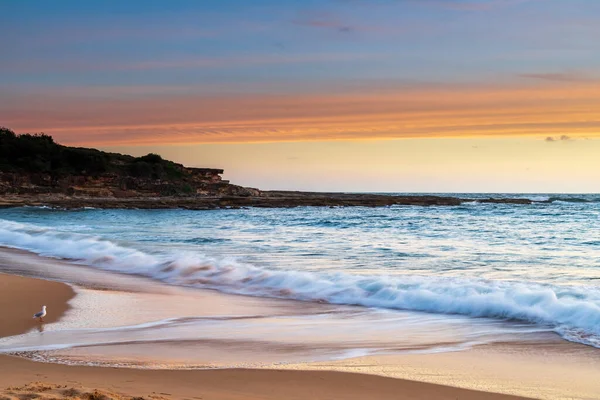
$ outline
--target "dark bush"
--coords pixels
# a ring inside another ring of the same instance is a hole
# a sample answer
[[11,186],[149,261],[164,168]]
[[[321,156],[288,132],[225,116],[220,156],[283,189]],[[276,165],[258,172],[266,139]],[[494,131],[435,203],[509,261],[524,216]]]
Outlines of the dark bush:
[[161,156],[157,154],[153,153],[149,153],[149,154],[137,158],[136,161],[145,162],[152,164],[159,164],[159,163],[163,162],[163,160]]
[[[67,176],[97,176],[104,175],[117,176],[124,179],[137,178],[156,180],[160,180],[162,195],[194,194],[193,178],[183,166],[164,159],[159,155],[152,153],[136,158],[130,156],[114,153],[110,153],[88,148],[79,148],[63,146],[55,142],[51,136],[42,133],[36,134],[17,134],[8,128],[0,127],[0,171],[9,172],[43,174],[49,174],[51,182],[56,182],[59,178]],[[49,180],[47,176],[39,179]]]
[[153,165],[143,161],[136,161],[130,165],[129,170],[130,175],[135,177],[144,178],[148,178],[152,177],[154,170]]
[[97,175],[108,171],[110,167],[110,155],[100,151],[92,149],[67,147],[56,144],[51,136],[44,134],[24,134],[18,135],[8,128],[0,127],[0,171],[22,171],[38,173],[50,173],[54,175],[66,175],[70,174],[85,175]]

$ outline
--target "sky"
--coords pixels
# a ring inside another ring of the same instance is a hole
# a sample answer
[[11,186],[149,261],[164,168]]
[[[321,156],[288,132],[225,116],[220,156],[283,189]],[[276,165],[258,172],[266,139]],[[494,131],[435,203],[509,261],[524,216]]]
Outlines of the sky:
[[600,0],[171,0],[87,1],[71,0],[0,0],[0,51],[0,124],[19,132],[46,132],[61,144],[91,147],[137,155],[153,152],[189,166],[224,168],[224,178],[241,185],[270,189],[399,192],[600,192]]

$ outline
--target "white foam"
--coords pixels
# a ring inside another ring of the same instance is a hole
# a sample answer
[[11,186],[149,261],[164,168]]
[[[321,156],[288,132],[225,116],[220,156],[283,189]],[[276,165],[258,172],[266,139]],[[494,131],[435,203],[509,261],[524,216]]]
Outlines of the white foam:
[[527,196],[528,199],[535,202],[547,202],[551,199],[550,198],[549,196],[543,196],[539,195],[537,196]]
[[592,287],[565,287],[525,283],[417,276],[389,277],[380,275],[368,276],[343,273],[313,273],[284,270],[270,270],[239,262],[231,258],[216,259],[199,253],[150,254],[94,236],[62,232],[37,226],[0,220],[0,244],[32,251],[45,256],[73,259],[80,263],[108,270],[143,275],[173,284],[204,288],[210,288],[232,293],[313,301],[381,308],[409,310],[525,321],[550,326],[567,339],[600,347],[600,291]]

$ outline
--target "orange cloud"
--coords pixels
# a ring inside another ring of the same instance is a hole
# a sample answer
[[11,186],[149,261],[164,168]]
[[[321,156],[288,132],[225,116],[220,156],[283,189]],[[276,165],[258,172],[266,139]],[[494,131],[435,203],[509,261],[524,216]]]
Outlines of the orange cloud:
[[594,137],[600,134],[600,82],[559,84],[550,81],[547,85],[509,86],[434,86],[391,87],[386,90],[356,91],[343,93],[279,94],[252,94],[220,96],[194,94],[194,90],[182,93],[168,89],[163,96],[125,95],[121,92],[113,98],[104,90],[95,95],[93,88],[81,93],[16,95],[0,100],[0,107],[3,111],[2,124],[21,132],[43,131],[54,136],[59,142],[77,145],[101,145],[264,142],[319,140],[355,140],[389,138],[440,137],[528,136],[534,135],[542,137],[561,135]]

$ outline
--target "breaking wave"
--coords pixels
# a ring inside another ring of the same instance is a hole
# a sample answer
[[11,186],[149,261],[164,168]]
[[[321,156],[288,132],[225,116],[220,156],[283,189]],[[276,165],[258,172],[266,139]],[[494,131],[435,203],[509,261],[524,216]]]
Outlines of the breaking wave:
[[193,252],[179,252],[175,254],[152,254],[101,238],[89,235],[64,232],[32,225],[0,220],[0,245],[28,250],[44,256],[60,258],[106,270],[142,275],[172,284],[215,289],[225,292],[257,296],[272,297],[379,308],[396,309],[524,321],[551,327],[566,339],[600,347],[600,292],[596,288],[543,285],[530,283],[416,276],[355,275],[347,273],[315,273],[285,270],[265,269],[230,258],[216,258]]
[[580,197],[574,196],[549,196],[544,198],[532,199],[533,201],[543,203],[596,203],[600,202],[600,197],[593,195],[585,196]]

